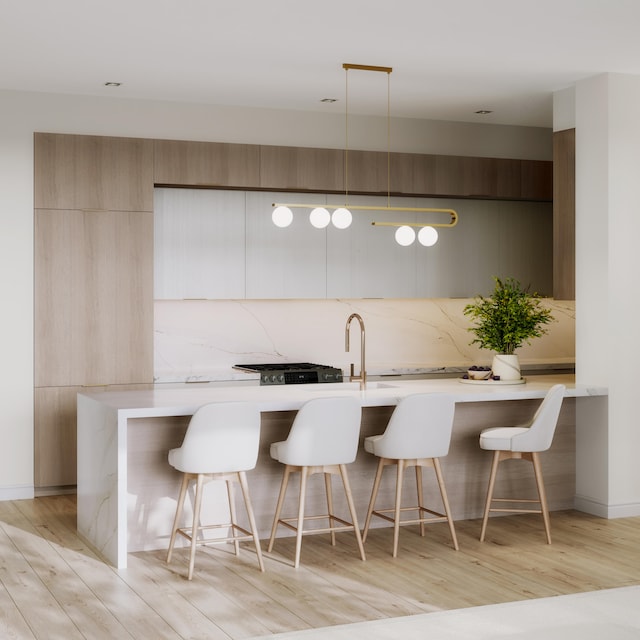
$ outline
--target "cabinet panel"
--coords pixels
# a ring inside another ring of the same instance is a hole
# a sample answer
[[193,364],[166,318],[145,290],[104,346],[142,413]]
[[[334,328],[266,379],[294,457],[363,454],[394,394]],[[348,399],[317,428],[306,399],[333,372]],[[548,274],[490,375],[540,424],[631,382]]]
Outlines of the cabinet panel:
[[[191,189],[157,188],[155,197],[156,209],[154,215],[154,292],[155,299],[207,298],[245,298],[245,193],[241,191]],[[268,217],[271,202],[265,208],[264,215]]]
[[76,429],[77,393],[82,391],[82,387],[36,388],[34,396],[35,403],[34,416],[34,487],[47,487],[76,485]]
[[527,200],[541,200],[552,201],[553,195],[553,163],[544,161],[522,161],[521,189],[521,198]]
[[35,207],[45,209],[100,209],[118,211],[153,211],[153,144],[151,140],[60,134],[36,133],[34,155],[35,193]]
[[87,388],[82,386],[36,388],[34,394],[34,484],[36,488],[72,486],[76,484],[77,462],[76,447],[77,413],[77,393],[111,390],[135,390],[151,388],[151,385],[121,385],[117,386]]
[[389,169],[391,160],[385,152],[349,150],[347,160],[347,186],[349,192],[358,193],[385,194],[389,191]]
[[393,153],[390,159],[391,192],[399,194],[436,194],[436,156],[405,153]]
[[262,146],[260,150],[260,187],[266,189],[276,189],[305,191],[310,190],[332,192],[344,190],[344,151],[333,149],[299,148],[290,147]]
[[553,218],[553,294],[556,299],[565,300],[575,300],[575,128],[554,133],[553,140],[554,147]]
[[161,185],[237,187],[257,187],[260,182],[260,147],[256,145],[232,144],[227,143],[156,140],[154,144],[154,173],[153,178],[156,184]]
[[153,375],[153,214],[148,212],[78,211],[38,210],[35,215],[35,370],[36,386],[149,382]]

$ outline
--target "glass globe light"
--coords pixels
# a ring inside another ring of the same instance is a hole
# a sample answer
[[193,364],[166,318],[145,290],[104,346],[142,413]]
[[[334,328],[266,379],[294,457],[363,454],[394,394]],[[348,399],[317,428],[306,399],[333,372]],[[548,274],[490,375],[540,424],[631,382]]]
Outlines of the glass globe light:
[[420,244],[426,247],[433,246],[438,240],[438,231],[433,227],[427,226],[420,229],[418,233],[418,240]]
[[320,229],[326,228],[330,221],[331,217],[327,209],[320,207],[315,207],[311,212],[309,218],[311,223],[313,227]]
[[275,225],[282,228],[286,227],[290,225],[293,219],[293,214],[290,208],[283,206],[279,206],[274,209],[272,216],[272,220]]
[[343,207],[335,210],[332,215],[332,222],[335,227],[339,229],[344,229],[348,228],[351,224],[352,220],[352,215],[350,211]]
[[395,236],[396,242],[402,246],[409,246],[414,242],[415,238],[415,232],[412,227],[406,226],[400,226],[396,231]]

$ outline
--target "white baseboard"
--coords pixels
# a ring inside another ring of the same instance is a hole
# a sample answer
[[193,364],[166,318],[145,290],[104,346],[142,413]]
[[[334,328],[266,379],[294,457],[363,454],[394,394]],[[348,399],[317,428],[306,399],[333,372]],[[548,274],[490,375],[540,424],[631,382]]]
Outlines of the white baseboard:
[[26,499],[34,499],[34,485],[17,485],[19,486],[4,487],[0,487],[0,501],[4,501]]
[[616,504],[604,504],[588,498],[580,496],[576,496],[574,502],[574,509],[600,517],[610,519],[640,516],[640,503]]

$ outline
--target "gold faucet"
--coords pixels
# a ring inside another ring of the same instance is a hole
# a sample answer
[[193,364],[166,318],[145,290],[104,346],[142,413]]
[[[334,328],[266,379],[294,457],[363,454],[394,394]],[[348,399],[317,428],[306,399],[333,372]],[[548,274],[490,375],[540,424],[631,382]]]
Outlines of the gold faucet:
[[360,382],[360,389],[364,390],[366,387],[365,350],[365,329],[364,322],[361,316],[356,313],[352,313],[347,320],[345,330],[345,351],[349,353],[350,349],[349,331],[351,322],[354,318],[358,320],[360,326],[361,342],[361,355],[360,376],[354,376],[354,364],[350,363],[350,380],[354,381],[359,380]]

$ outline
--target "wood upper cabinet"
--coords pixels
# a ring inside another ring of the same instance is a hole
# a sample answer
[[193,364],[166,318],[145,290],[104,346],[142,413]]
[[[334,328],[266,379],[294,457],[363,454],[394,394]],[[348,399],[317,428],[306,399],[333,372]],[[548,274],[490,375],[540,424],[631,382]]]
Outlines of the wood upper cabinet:
[[172,186],[246,187],[255,189],[260,183],[260,147],[256,145],[163,140],[154,140],[154,161],[153,180],[157,185]]
[[35,209],[88,209],[122,211],[153,211],[153,145],[152,140],[45,133],[35,133],[34,166]]
[[260,146],[260,188],[267,189],[306,191],[332,192],[344,190],[344,151],[333,149]]

